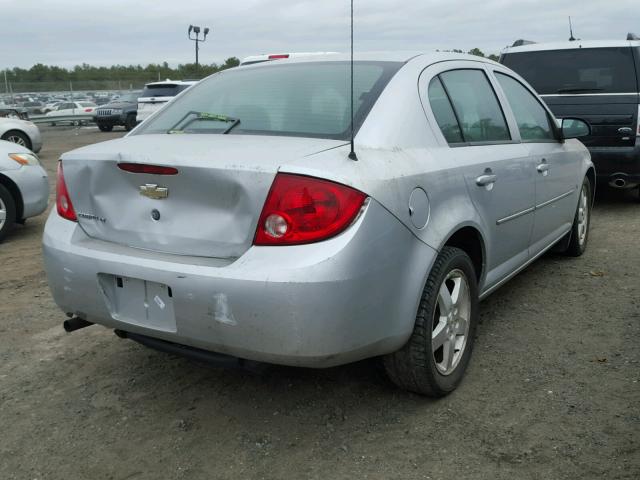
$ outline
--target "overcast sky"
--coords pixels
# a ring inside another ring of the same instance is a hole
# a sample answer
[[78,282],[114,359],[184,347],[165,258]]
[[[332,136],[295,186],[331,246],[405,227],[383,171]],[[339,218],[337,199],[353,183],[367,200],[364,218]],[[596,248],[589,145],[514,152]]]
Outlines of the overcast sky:
[[[207,26],[213,30],[200,50],[200,63],[218,63],[231,56],[241,57],[257,53],[299,51],[348,51],[349,0],[105,0],[0,0],[0,69],[17,66],[26,67],[39,63],[70,67],[84,62],[95,65],[159,63],[165,61],[173,64],[194,62],[194,45],[186,39],[188,24]],[[355,0],[355,38],[357,51],[458,49],[468,50],[476,46],[488,53],[496,53],[516,39],[523,38],[539,41],[568,40],[568,15],[572,16],[575,36],[584,39],[624,39],[629,31],[640,34],[640,9],[638,0],[458,0],[442,1],[420,0]]]

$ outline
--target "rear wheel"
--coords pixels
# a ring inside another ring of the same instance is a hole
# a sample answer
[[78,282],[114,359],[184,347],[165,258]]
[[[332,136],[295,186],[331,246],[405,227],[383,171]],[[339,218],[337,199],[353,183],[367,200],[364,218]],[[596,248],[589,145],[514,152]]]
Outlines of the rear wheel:
[[12,130],[5,133],[0,139],[15,143],[29,149],[32,147],[29,137],[24,133],[16,130]]
[[563,253],[568,256],[580,256],[585,252],[588,241],[591,213],[592,200],[591,191],[592,191],[589,179],[585,176],[579,196],[578,203],[570,235],[570,240],[567,248]]
[[98,128],[103,132],[109,132],[113,130],[113,126],[112,125],[102,124],[98,124]]
[[478,316],[478,295],[476,275],[472,261],[464,251],[453,247],[444,247],[438,257],[430,273],[423,292],[412,335],[402,349],[383,358],[385,369],[390,379],[401,388],[432,397],[441,397],[453,391],[461,381],[471,356]]
[[2,185],[0,185],[0,242],[5,238],[9,231],[14,226],[16,212],[15,201],[8,190]]

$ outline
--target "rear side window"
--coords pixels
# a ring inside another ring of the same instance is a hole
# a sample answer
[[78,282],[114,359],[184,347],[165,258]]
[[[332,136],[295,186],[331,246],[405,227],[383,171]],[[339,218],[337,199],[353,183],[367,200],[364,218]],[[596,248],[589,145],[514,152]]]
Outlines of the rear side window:
[[520,133],[522,141],[555,141],[555,136],[547,112],[535,97],[521,83],[509,76],[496,72],[496,76],[508,100],[515,117]]
[[512,53],[504,55],[502,63],[518,73],[533,86],[539,94],[617,93],[637,92],[638,88],[633,56],[631,47],[612,47],[610,48],[592,48]]
[[486,142],[507,141],[511,139],[505,118],[495,93],[483,71],[471,69],[463,70],[446,71],[440,75],[440,79],[452,103],[461,131],[464,142]]
[[433,112],[439,127],[448,143],[457,143],[464,142],[459,125],[448,97],[439,78],[435,76],[430,83],[428,90],[429,101]]

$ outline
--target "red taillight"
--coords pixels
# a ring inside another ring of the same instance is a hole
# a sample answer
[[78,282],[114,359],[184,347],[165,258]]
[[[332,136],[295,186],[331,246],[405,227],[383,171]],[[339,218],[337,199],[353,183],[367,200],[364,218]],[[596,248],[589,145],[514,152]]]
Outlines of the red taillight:
[[274,55],[269,55],[268,58],[269,60],[282,59],[287,59],[290,57],[289,54],[272,54]]
[[125,171],[133,173],[140,173],[162,175],[174,175],[178,174],[177,168],[161,166],[144,164],[128,163],[119,163],[118,168]]
[[84,112],[92,112],[93,110],[93,108],[85,108]]
[[349,187],[329,181],[315,178],[290,174],[277,174],[267,198],[259,220],[254,242],[255,245],[290,245],[310,243],[328,239],[345,230],[357,216],[366,198],[365,194]]
[[57,175],[56,204],[58,214],[65,219],[72,221],[77,221],[77,217],[68,192],[64,178],[62,164],[62,162],[58,162]]

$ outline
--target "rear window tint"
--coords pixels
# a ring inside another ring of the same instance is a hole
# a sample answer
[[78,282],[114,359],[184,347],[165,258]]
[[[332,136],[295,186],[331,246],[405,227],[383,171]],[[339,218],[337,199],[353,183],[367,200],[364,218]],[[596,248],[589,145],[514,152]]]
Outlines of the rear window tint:
[[[215,121],[215,117],[226,116],[240,121],[233,129],[232,134],[278,135],[341,139],[348,139],[351,130],[350,62],[311,62],[287,64],[273,63],[247,68],[229,70],[209,77],[174,101],[159,114],[139,128],[135,134],[176,132],[185,133],[223,133],[230,125],[223,121]],[[354,130],[357,130],[390,79],[403,64],[395,62],[354,62]],[[199,113],[205,113],[204,117],[198,117]]]
[[638,88],[632,52],[631,47],[612,47],[610,48],[593,48],[524,52],[504,54],[501,62],[518,73],[534,87],[539,94],[620,93],[636,92]]

